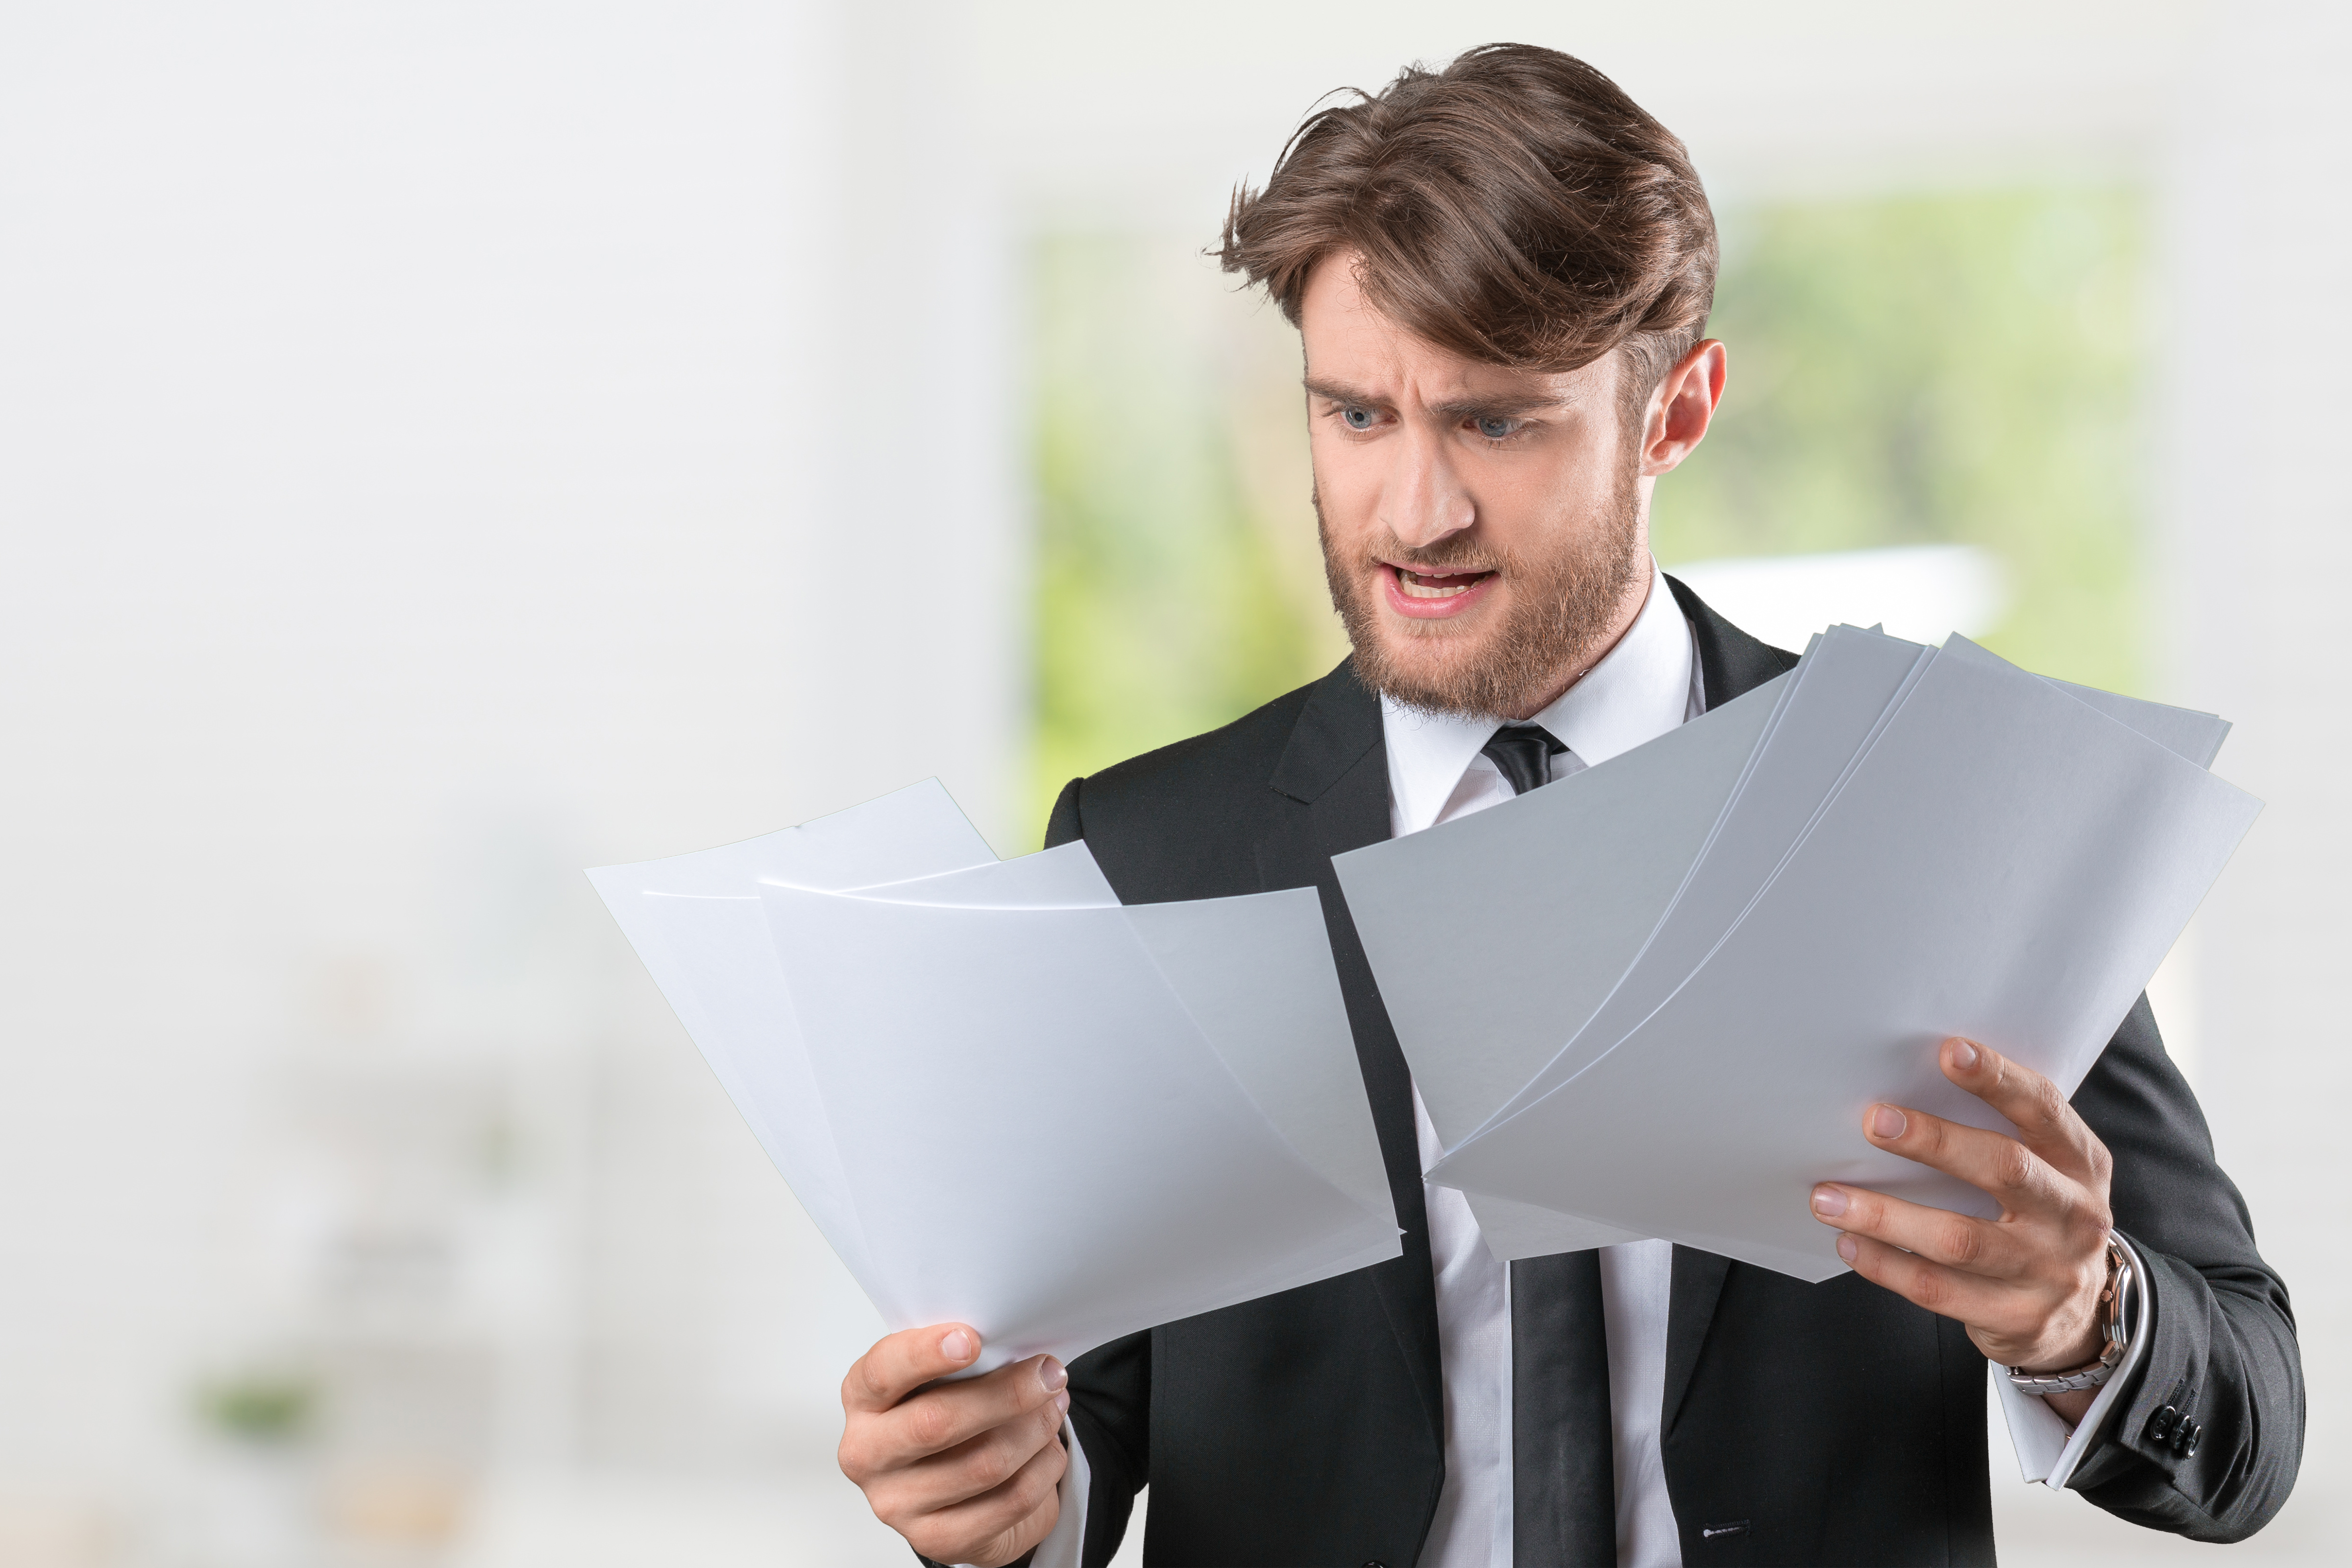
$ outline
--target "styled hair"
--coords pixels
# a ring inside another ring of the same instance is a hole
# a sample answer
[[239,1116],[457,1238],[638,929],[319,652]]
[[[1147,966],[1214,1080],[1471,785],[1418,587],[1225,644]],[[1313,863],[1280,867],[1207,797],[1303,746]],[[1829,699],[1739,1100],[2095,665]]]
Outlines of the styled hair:
[[1358,282],[1373,306],[1416,336],[1476,362],[1545,373],[1578,369],[1622,346],[1629,352],[1628,406],[1640,408],[1666,370],[1698,341],[1711,306],[1719,251],[1711,210],[1684,144],[1592,66],[1557,51],[1515,43],[1473,48],[1439,72],[1410,66],[1381,91],[1318,110],[1296,131],[1263,189],[1235,188],[1218,251],[1223,268],[1265,289],[1295,327],[1310,272],[1328,255],[1351,251],[1360,257]]

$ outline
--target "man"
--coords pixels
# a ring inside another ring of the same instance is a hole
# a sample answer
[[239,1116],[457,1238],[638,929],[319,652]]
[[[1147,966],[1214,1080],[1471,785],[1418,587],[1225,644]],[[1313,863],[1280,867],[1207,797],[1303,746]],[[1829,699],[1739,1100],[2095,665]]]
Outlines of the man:
[[[1726,386],[1725,345],[1702,339],[1717,251],[1708,206],[1681,144],[1590,67],[1551,51],[1497,45],[1308,121],[1261,193],[1237,195],[1224,234],[1223,263],[1270,292],[1298,328],[1328,580],[1354,651],[1333,674],[1222,729],[1069,784],[1048,838],[1084,837],[1124,900],[1319,888],[1404,1239],[1399,1260],[1114,1342],[1064,1369],[1043,1358],[944,1384],[981,1347],[960,1324],[890,1335],[849,1373],[842,1463],[881,1517],[937,1562],[1099,1565],[1115,1552],[1138,1489],[1150,1486],[1147,1563],[1502,1568],[1554,1563],[1991,1563],[1984,1389],[1987,1358],[2028,1381],[2006,1394],[2021,1451],[2063,1447],[2072,1487],[2125,1519],[2209,1541],[2242,1539],[2281,1506],[2299,1463],[2304,1397],[2289,1307],[2142,999],[2068,1105],[2049,1083],[1976,1042],[1946,1041],[1942,1069],[2015,1125],[2014,1140],[1890,1105],[1870,1108],[1856,1135],[1992,1193],[2001,1216],[1981,1222],[1829,1184],[1811,1194],[1853,1273],[1814,1286],[1660,1241],[1498,1265],[1461,1195],[1421,1179],[1439,1153],[1331,871],[1332,855],[1466,814],[1624,752],[1791,666],[1656,572],[1646,543],[1651,489],[1701,440]],[[2126,1352],[2103,1357],[2116,1282],[2134,1273],[2148,1299]]]

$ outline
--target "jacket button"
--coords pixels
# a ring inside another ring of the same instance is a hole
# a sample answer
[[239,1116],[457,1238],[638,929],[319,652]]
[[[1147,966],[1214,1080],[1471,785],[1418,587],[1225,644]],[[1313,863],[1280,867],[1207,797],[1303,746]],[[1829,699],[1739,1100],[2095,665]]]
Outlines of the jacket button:
[[2172,1406],[2168,1405],[2161,1407],[2152,1415],[2147,1429],[2148,1437],[2160,1444],[2169,1437],[2179,1418],[2179,1412]]
[[2200,1443],[2203,1430],[2201,1423],[2183,1419],[2177,1427],[2173,1441],[2174,1452],[2183,1458],[2193,1456]]

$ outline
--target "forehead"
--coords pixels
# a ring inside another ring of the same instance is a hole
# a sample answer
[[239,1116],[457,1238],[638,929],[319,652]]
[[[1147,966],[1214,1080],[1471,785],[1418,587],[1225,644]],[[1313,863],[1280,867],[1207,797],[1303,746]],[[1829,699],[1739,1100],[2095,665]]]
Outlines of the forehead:
[[1342,384],[1364,392],[1425,401],[1456,401],[1465,397],[1539,395],[1563,402],[1578,402],[1605,389],[1612,370],[1613,353],[1576,371],[1554,373],[1516,369],[1471,359],[1413,334],[1377,308],[1360,287],[1354,253],[1341,252],[1326,257],[1311,272],[1300,302],[1300,327],[1307,377],[1318,382]]

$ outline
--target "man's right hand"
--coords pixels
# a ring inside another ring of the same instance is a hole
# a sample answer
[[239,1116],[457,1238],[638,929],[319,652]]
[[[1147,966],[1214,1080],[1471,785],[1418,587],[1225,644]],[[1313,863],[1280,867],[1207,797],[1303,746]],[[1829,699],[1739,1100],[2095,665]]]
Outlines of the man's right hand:
[[838,1458],[845,1475],[860,1487],[877,1516],[902,1535],[918,1552],[937,1562],[997,1568],[1021,1559],[1049,1534],[1058,1517],[1058,1486],[1069,1458],[1056,1436],[1069,1402],[1065,1367],[1050,1356],[1039,1356],[954,1384],[935,1381],[971,1364],[981,1352],[980,1336],[966,1325],[945,1324],[892,1334],[877,1342],[850,1370],[841,1390],[846,1422]]

